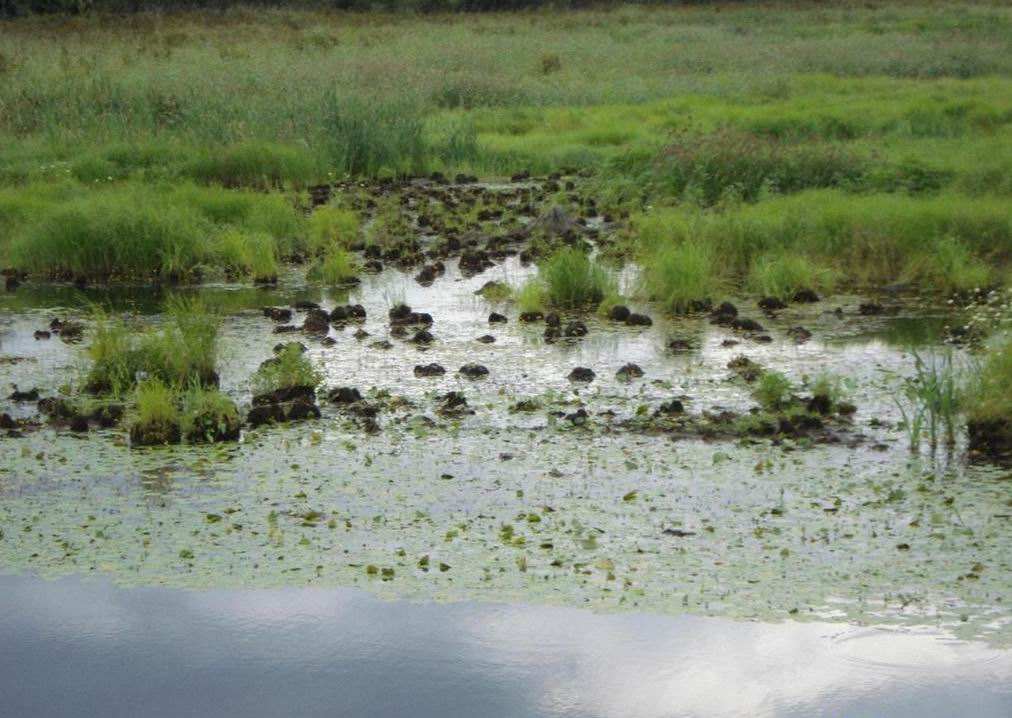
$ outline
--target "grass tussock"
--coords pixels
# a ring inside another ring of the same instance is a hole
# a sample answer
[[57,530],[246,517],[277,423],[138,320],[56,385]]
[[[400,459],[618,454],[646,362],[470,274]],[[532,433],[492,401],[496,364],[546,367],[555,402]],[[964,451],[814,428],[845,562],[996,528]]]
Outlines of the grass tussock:
[[999,421],[1012,422],[1012,394],[1009,390],[1012,385],[1012,340],[1007,339],[991,350],[984,359],[969,385],[964,405],[969,420],[977,422],[990,422]]
[[307,233],[307,248],[310,254],[316,255],[334,246],[338,246],[347,249],[356,244],[359,240],[360,222],[358,215],[351,210],[332,203],[315,209],[309,219]]
[[550,306],[565,309],[592,308],[600,304],[607,295],[615,293],[615,283],[609,273],[586,254],[578,249],[568,247],[557,251],[542,263],[539,268],[538,279],[543,285],[543,299]]
[[216,388],[208,388],[192,382],[182,394],[179,424],[182,436],[194,443],[208,442],[237,439],[241,428],[241,417],[234,401]]
[[217,384],[216,374],[218,319],[198,300],[177,299],[170,302],[167,308],[167,323],[160,329],[139,332],[122,321],[101,315],[94,328],[92,341],[87,350],[91,365],[84,384],[91,393],[124,394],[138,383],[150,379],[156,379],[167,386],[180,388],[196,382],[202,385]]
[[308,273],[308,278],[314,281],[318,281],[331,286],[340,286],[355,282],[358,271],[358,267],[349,252],[340,246],[334,246],[328,250],[320,257],[315,260]]
[[677,314],[685,313],[714,301],[723,290],[724,282],[720,271],[715,248],[705,242],[688,239],[684,241],[666,241],[655,231],[651,231],[643,244],[642,255],[643,272],[642,279],[645,294],[670,312]]
[[129,426],[131,441],[136,445],[153,445],[178,443],[181,437],[180,426],[180,412],[175,391],[159,379],[150,379],[142,382],[137,386],[134,397],[135,408]]
[[281,389],[304,387],[316,388],[323,382],[323,376],[297,344],[288,344],[278,354],[259,368],[252,379],[254,394],[266,394]]

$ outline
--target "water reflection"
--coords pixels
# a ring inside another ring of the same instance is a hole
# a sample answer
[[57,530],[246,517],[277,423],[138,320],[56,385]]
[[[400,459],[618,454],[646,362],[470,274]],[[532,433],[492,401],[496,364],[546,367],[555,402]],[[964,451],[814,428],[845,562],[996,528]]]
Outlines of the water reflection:
[[598,615],[579,610],[511,605],[383,602],[351,589],[213,590],[121,589],[104,582],[0,576],[0,687],[5,715],[17,716],[479,716],[863,716],[1008,716],[1012,710],[1012,653],[945,640],[929,632],[888,633],[820,624],[761,624],[682,616]]

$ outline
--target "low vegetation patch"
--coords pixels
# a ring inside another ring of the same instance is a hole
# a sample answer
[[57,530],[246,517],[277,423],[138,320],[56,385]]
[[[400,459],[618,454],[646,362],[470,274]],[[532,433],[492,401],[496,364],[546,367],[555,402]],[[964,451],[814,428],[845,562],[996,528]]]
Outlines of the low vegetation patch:
[[[669,286],[682,287],[689,277],[712,275],[783,296],[798,290],[829,286],[838,282],[853,287],[879,286],[899,281],[916,283],[929,290],[956,291],[986,286],[993,278],[993,267],[1006,267],[1012,255],[1012,210],[1006,202],[946,195],[922,198],[899,195],[852,195],[829,189],[770,199],[755,205],[738,205],[718,211],[683,209],[655,210],[636,219],[636,229],[646,260],[648,287],[663,302]],[[720,257],[719,267],[699,256],[708,252]],[[666,254],[678,252],[678,261],[664,262]],[[695,271],[687,272],[690,257]]]
[[13,239],[8,248],[9,264],[20,270],[47,277],[110,280],[188,279],[222,268],[238,276],[266,276],[275,272],[277,259],[304,245],[303,224],[292,205],[279,196],[236,192],[215,188],[127,185],[89,191],[67,190],[63,199],[47,192],[31,214],[22,217],[12,229]]
[[88,350],[91,366],[85,381],[85,388],[92,393],[123,394],[145,379],[156,379],[168,386],[180,389],[194,382],[204,386],[218,384],[216,371],[218,320],[199,300],[176,299],[167,304],[167,324],[159,330],[137,331],[122,321],[106,316],[100,316],[93,329],[93,338]]

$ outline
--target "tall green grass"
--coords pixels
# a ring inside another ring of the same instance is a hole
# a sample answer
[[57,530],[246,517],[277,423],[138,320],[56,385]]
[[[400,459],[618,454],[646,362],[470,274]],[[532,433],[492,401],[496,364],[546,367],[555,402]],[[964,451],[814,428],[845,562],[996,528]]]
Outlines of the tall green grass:
[[687,238],[683,241],[666,241],[656,228],[646,234],[641,253],[643,268],[642,281],[645,294],[672,313],[681,314],[717,299],[725,286],[715,247],[704,242]]
[[1012,340],[1007,338],[988,353],[970,382],[964,404],[969,419],[976,422],[1005,421],[1012,422],[1012,394],[1009,390],[1012,385]]
[[85,382],[86,388],[95,393],[123,394],[144,379],[155,379],[170,387],[182,388],[195,382],[202,385],[216,384],[218,319],[199,299],[173,299],[166,306],[167,321],[162,328],[139,331],[120,320],[100,314],[94,326],[88,352],[91,363]]
[[[861,286],[906,281],[941,290],[966,290],[988,283],[994,266],[1006,266],[1012,257],[1012,206],[1002,200],[945,194],[929,197],[898,195],[852,195],[836,190],[822,190],[775,198],[753,205],[735,205],[720,212],[685,209],[656,210],[639,217],[635,223],[639,241],[648,255],[681,247],[703,247],[719,259],[720,277],[743,283],[751,274],[756,285],[786,293],[804,283],[821,280],[815,266],[827,269],[844,284]],[[671,274],[676,278],[686,273],[681,262],[671,261],[661,270],[648,266],[647,273]],[[805,258],[786,261],[785,256]]]
[[187,185],[171,186],[130,184],[88,191],[71,188],[65,191],[65,198],[54,197],[49,188],[32,185],[5,192],[9,196],[21,196],[21,208],[31,207],[11,222],[13,237],[6,250],[11,266],[44,276],[82,276],[98,279],[120,279],[187,278],[203,268],[223,266],[240,275],[268,276],[279,258],[305,245],[304,222],[288,199],[275,195],[238,192]]
[[553,306],[568,309],[584,307],[595,307],[610,293],[614,293],[615,283],[605,268],[599,265],[584,252],[575,248],[564,248],[555,252],[539,266],[539,278],[544,282],[548,302]]

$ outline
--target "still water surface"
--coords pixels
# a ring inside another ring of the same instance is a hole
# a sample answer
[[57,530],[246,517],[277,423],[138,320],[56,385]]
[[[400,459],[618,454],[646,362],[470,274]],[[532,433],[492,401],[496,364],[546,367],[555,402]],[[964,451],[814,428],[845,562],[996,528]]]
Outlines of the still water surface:
[[579,609],[484,603],[419,603],[381,600],[359,589],[194,590],[116,587],[112,582],[71,577],[48,582],[26,575],[0,577],[0,714],[13,717],[159,716],[480,716],[484,717],[559,716],[917,716],[1012,716],[1012,652],[947,639],[928,630],[859,628],[836,624],[789,622],[773,624],[687,616],[597,614]]

